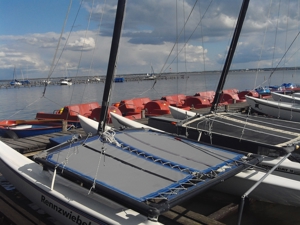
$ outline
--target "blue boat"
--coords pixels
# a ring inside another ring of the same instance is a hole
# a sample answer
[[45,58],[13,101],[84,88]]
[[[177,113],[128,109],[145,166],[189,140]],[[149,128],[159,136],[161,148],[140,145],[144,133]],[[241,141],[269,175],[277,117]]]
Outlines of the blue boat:
[[114,79],[114,82],[117,83],[121,83],[125,81],[126,80],[122,77],[118,77]]
[[[32,120],[28,121],[24,120],[2,120],[4,121],[0,121],[0,136],[5,137],[9,137],[14,139],[27,137],[58,132],[62,131],[63,127],[62,123],[50,121],[36,120]],[[68,125],[68,128],[70,128],[70,125]]]
[[260,95],[270,95],[271,93],[271,92],[270,88],[266,87],[258,87],[260,88],[256,88],[255,91]]

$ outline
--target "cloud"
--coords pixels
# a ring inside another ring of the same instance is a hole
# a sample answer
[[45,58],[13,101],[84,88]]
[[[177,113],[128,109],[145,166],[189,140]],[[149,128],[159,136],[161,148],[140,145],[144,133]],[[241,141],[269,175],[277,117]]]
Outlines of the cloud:
[[93,50],[91,49],[95,48],[95,41],[92,37],[86,38],[82,38],[82,37],[72,42],[71,42],[67,44],[67,48],[68,50],[79,51],[84,50],[82,51]]
[[[121,41],[118,62],[118,73],[124,74],[129,73],[148,73],[152,64],[156,72],[167,70],[171,67],[189,71],[202,70],[215,70],[221,68],[228,50],[241,5],[241,1],[234,0],[218,1],[197,1],[196,5],[194,0],[177,1],[171,0],[133,0],[127,2],[126,12]],[[54,76],[63,75],[67,62],[71,73],[86,74],[92,73],[105,74],[109,55],[117,1],[106,1],[106,5],[100,4],[95,4],[92,10],[93,1],[85,1],[77,21],[72,27],[68,26],[58,47],[60,34],[56,32],[41,33],[37,29],[36,33],[17,35],[0,35],[0,73],[2,77],[1,68],[12,68],[16,65],[21,68],[28,68],[36,73],[31,76],[46,76],[56,52],[56,70]],[[289,0],[290,5],[284,4],[279,5],[279,1],[268,2],[256,0],[252,0],[249,6],[239,42],[232,64],[232,68],[256,67],[261,60],[260,66],[276,65],[292,43],[298,31],[298,22],[297,1]],[[289,59],[296,56],[298,39],[286,54]],[[293,64],[292,59],[282,61],[287,64]],[[88,22],[90,12],[94,13]],[[83,24],[90,29],[85,31]],[[290,16],[286,15],[289,10]]]

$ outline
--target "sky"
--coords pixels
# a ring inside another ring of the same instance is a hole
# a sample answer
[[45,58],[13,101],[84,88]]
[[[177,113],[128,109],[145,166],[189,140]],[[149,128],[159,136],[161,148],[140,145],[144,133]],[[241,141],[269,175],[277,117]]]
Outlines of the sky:
[[[117,0],[13,0],[0,0],[0,80],[11,79],[14,75],[17,79],[71,76],[91,76],[106,75],[116,9]],[[116,74],[142,74],[151,73],[152,69],[155,73],[174,72],[188,72],[218,70],[222,70],[240,9],[243,0],[127,0],[126,13],[119,50]],[[291,67],[300,65],[297,61],[299,46],[298,34],[299,30],[299,0],[251,0],[249,6],[237,48],[232,62],[231,69],[244,69],[283,66]]]

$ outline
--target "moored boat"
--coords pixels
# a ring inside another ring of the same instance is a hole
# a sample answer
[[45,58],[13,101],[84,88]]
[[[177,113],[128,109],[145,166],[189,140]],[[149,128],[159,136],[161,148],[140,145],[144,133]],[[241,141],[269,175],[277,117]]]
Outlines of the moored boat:
[[287,102],[275,101],[263,99],[254,98],[249,96],[246,96],[247,103],[248,103],[251,108],[251,110],[253,110],[257,112],[277,118],[287,120],[293,121],[300,122],[300,105],[298,104]]
[[57,119],[66,120],[67,122],[72,124],[78,127],[80,124],[77,115],[82,115],[87,117],[91,116],[92,111],[100,106],[98,102],[90,102],[88,103],[76,104],[65,106],[63,108],[52,111],[54,112],[52,113],[38,112],[36,115],[36,119],[40,120],[51,119]]
[[297,95],[291,95],[283,94],[272,92],[272,94],[271,94],[274,101],[282,102],[286,102],[300,104],[300,97],[297,97]]
[[162,213],[208,189],[245,169],[254,165],[261,161],[261,157],[254,154],[247,154],[198,143],[187,139],[146,129],[141,129],[118,131],[106,130],[106,122],[112,83],[114,79],[114,74],[125,6],[126,0],[119,0],[118,3],[110,56],[109,60],[97,135],[92,136],[82,139],[74,138],[68,142],[47,150],[33,157],[37,164],[21,155],[17,155],[15,151],[4,144],[0,142],[0,168],[4,175],[8,179],[27,196],[46,211],[64,224],[74,223],[99,224],[159,224],[158,219]]
[[[270,202],[280,204],[287,205],[300,206],[300,165],[298,162],[294,162],[286,158],[285,160],[274,173],[270,175],[253,191],[249,197],[262,201]],[[264,157],[264,160],[257,166],[249,169],[237,174],[227,181],[217,185],[212,188],[222,192],[240,196],[243,194],[253,185],[261,179],[266,173],[266,169],[270,169],[279,163],[282,157]],[[141,128],[143,127],[151,129],[149,126],[132,121],[111,112],[113,123],[115,127],[128,127]]]
[[66,78],[61,79],[60,81],[60,85],[64,85],[63,86],[67,85],[68,86],[72,85],[72,79],[70,78],[64,77]]
[[[0,136],[14,138],[14,139],[46,134],[57,132],[59,132],[63,130],[63,125],[62,121],[58,122],[57,120],[50,120],[46,121],[38,120],[2,120],[4,121],[0,121]],[[70,125],[66,125],[65,130],[69,129],[72,127]]]

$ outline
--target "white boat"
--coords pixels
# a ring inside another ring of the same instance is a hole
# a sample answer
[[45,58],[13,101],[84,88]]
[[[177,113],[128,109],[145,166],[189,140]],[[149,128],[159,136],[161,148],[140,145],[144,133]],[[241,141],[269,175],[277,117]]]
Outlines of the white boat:
[[300,122],[300,105],[298,104],[288,102],[274,101],[266,99],[261,99],[248,96],[246,96],[247,103],[248,103],[252,110],[256,111],[263,114],[271,116],[277,118],[287,120]]
[[51,83],[51,80],[44,80],[41,82],[47,85]]
[[96,82],[100,82],[102,80],[98,77],[94,77],[93,76],[92,81]]
[[64,78],[60,80],[60,85],[72,85],[72,79],[68,78]]
[[[209,113],[201,115],[198,115],[194,112],[170,106],[170,110],[173,117],[177,120],[172,132],[185,135],[190,138],[205,142],[213,143],[217,145],[229,147],[236,149],[241,149],[255,153],[271,156],[279,156],[280,154],[281,148],[291,143],[298,143],[300,139],[299,134],[300,130],[299,123],[294,121],[289,121],[273,118],[245,114],[237,112],[229,112]],[[163,129],[167,124],[171,124],[170,121],[161,117],[154,117],[149,119],[148,124],[158,129]],[[265,100],[257,99],[264,102]]]
[[[267,177],[249,196],[250,197],[258,200],[263,201],[286,205],[300,206],[300,164],[287,159],[277,168],[279,169]],[[267,173],[262,168],[270,169],[278,163],[282,157],[275,158],[265,157],[263,161],[259,165],[263,168],[256,167],[243,171],[226,181],[212,188],[222,192],[240,196],[245,193],[248,189],[262,178]],[[110,112],[113,123],[120,124],[124,126],[137,128],[145,126],[122,116]]]
[[155,75],[151,73],[152,74],[147,73],[147,75],[142,79],[147,80],[155,80],[156,78],[156,76]]
[[274,92],[271,92],[271,95],[274,101],[281,102],[285,102],[297,104],[300,104],[300,97],[297,97],[297,95],[290,95],[282,94]]
[[[81,115],[77,115],[78,118],[80,122],[80,124],[83,129],[87,134],[91,134],[94,135],[98,133],[98,129],[99,123],[96,121]],[[107,125],[106,124],[105,129],[108,130],[113,129],[109,126]]]
[[109,100],[114,74],[126,0],[119,0],[117,10],[109,63],[103,97],[102,111],[96,135],[89,135],[85,139],[74,138],[53,148],[46,150],[35,156],[33,161],[23,156],[0,141],[0,171],[21,192],[50,215],[54,217],[63,224],[134,224],[144,225],[160,224],[158,220],[159,216],[174,206],[179,204],[246,169],[255,165],[263,159],[259,155],[238,152],[199,143],[183,138],[160,132],[147,129],[133,129],[120,131],[106,130],[106,121],[109,104]]
[[[0,141],[0,171],[15,187],[29,199],[43,209],[48,214],[55,218],[63,224],[84,224],[88,225],[97,224],[126,224],[130,225],[134,224],[157,225],[161,223],[149,221],[147,217],[143,216],[138,213],[104,197],[94,192],[89,193],[87,189],[60,176],[55,176],[55,181],[53,179],[53,173],[43,169],[43,167],[14,150]],[[55,182],[53,187],[51,182]]]
[[196,116],[197,113],[195,112],[186,110],[172,106],[169,106],[169,107],[171,114],[175,119],[184,120],[188,118]]

